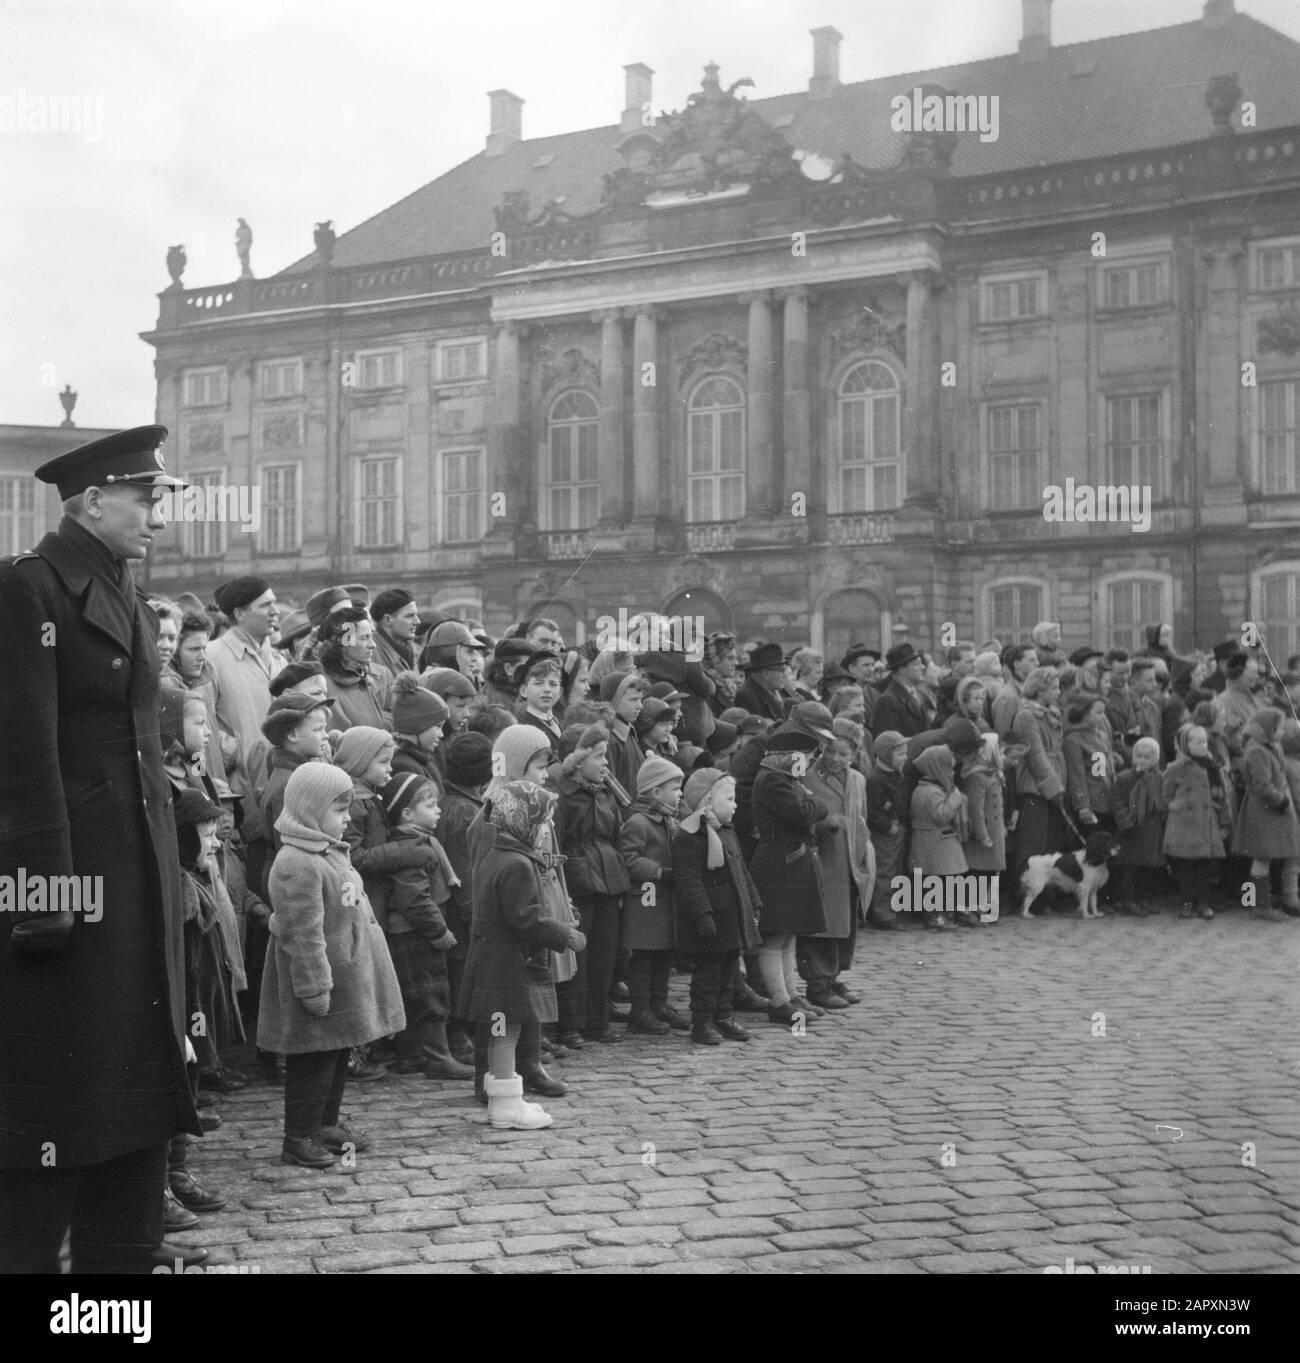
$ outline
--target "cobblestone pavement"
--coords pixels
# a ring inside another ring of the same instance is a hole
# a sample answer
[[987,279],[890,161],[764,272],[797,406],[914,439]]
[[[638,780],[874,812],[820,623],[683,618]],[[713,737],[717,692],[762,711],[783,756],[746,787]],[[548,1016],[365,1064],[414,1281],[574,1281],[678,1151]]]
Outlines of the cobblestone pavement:
[[[695,1047],[683,1034],[588,1048],[553,1068],[570,1084],[569,1097],[546,1102],[556,1124],[540,1134],[491,1131],[469,1085],[401,1076],[350,1087],[344,1110],[375,1139],[354,1170],[317,1172],[280,1165],[281,1092],[260,1081],[220,1101],[225,1125],[195,1147],[191,1168],[229,1194],[229,1207],[178,1238],[207,1245],[261,1272],[822,1272],[1035,1273],[1050,1265],[1149,1264],[1152,1272],[1295,1272],[1300,1260],[1300,1059],[1295,1004],[1300,925],[1254,922],[1237,912],[1208,923],[1158,919],[1004,921],[975,931],[868,933],[849,981],[866,1001],[813,1024],[804,1037],[754,1016],[754,1042]],[[675,1003],[685,995],[686,977],[673,977]]]

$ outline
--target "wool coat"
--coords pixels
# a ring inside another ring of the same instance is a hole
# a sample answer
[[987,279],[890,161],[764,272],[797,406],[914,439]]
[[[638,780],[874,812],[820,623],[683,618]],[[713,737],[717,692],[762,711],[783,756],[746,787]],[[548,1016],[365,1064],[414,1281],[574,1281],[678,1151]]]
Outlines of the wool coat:
[[1223,689],[1213,703],[1215,710],[1222,715],[1222,729],[1224,740],[1227,745],[1233,770],[1238,771],[1243,767],[1246,739],[1242,732],[1243,728],[1263,706],[1262,699],[1239,678],[1231,680],[1225,679]]
[[787,698],[784,692],[769,690],[756,681],[752,673],[746,675],[746,679],[736,692],[734,704],[754,714],[771,719],[779,723],[785,719],[787,711]]
[[[678,951],[692,957],[739,951],[742,955],[754,952],[761,944],[758,919],[761,913],[759,893],[731,825],[715,829],[723,849],[724,865],[716,869],[707,868],[708,838],[704,825],[695,834],[678,829],[672,840]],[[699,920],[711,914],[717,931],[715,937],[702,936],[698,931]]]
[[249,792],[248,773],[251,750],[264,739],[260,726],[271,704],[269,684],[287,664],[286,656],[265,642],[257,646],[237,628],[231,628],[210,643],[206,651],[206,661],[212,667],[216,710],[220,727],[235,738],[237,748],[235,769],[229,771],[230,785],[239,795]]
[[671,950],[675,945],[675,902],[672,857],[672,839],[677,830],[675,819],[640,801],[621,827],[620,848],[631,886],[624,898],[621,950]]
[[564,950],[569,945],[571,928],[545,914],[537,855],[504,830],[493,828],[494,838],[484,843],[483,854],[474,871],[472,938],[460,990],[459,1015],[474,1022],[490,1022],[500,1013],[509,1025],[528,1021],[555,1022],[558,1018],[555,990],[551,974],[551,952]]
[[817,841],[819,826],[830,814],[825,804],[815,798],[805,785],[790,772],[763,765],[754,783],[750,808],[759,840],[748,867],[756,883],[763,886],[760,929],[764,937],[783,934],[814,934],[826,931],[823,875]]
[[[1006,835],[1003,781],[1000,773],[982,760],[964,766],[959,785],[967,799],[971,836],[961,845],[969,869],[975,872],[999,872],[1006,869]],[[986,836],[992,839],[992,846],[986,847],[982,841]]]
[[334,666],[322,660],[326,681],[326,692],[333,705],[331,713],[331,727],[343,730],[359,725],[392,731],[391,698],[392,677],[385,667],[373,663],[365,672],[359,673]]
[[895,677],[891,677],[889,683],[875,702],[871,718],[872,733],[876,735],[888,731],[897,731],[907,738],[913,737],[933,727],[932,723],[933,711],[927,710],[923,702],[911,694]]
[[1221,771],[1217,792],[1213,790],[1208,772],[1195,758],[1183,753],[1166,770],[1161,782],[1162,797],[1167,807],[1162,849],[1167,856],[1189,859],[1216,859],[1225,856],[1225,838],[1231,831],[1231,815],[1228,796],[1230,777],[1226,770]]
[[[1164,827],[1163,796],[1160,776],[1154,768],[1140,773],[1130,767],[1118,775],[1113,790],[1113,807],[1121,850],[1118,860],[1121,864],[1159,868],[1165,864],[1162,850]],[[1146,812],[1143,818],[1141,811],[1144,804]]]
[[966,796],[952,782],[954,762],[948,749],[931,749],[917,760],[923,777],[913,793],[911,802],[912,834],[910,863],[927,874],[947,875],[965,873],[968,868],[961,846],[969,830]]
[[271,866],[280,846],[280,836],[274,825],[283,810],[285,788],[294,770],[310,758],[273,746],[270,750],[270,771],[257,803],[256,815],[246,818],[241,830],[249,848],[248,868],[251,882],[259,894],[265,899],[269,893],[268,880]]
[[1025,757],[1017,768],[1017,795],[1036,795],[1046,800],[1065,791],[1066,771],[1060,715],[1055,710],[1044,706],[1035,700],[1022,700],[1011,727],[1012,740],[1026,745]]
[[1063,744],[1066,772],[1066,800],[1075,818],[1086,811],[1099,815],[1113,814],[1112,793],[1116,772],[1110,725],[1103,715],[1099,723],[1082,722],[1071,725],[1064,734]]
[[483,807],[483,800],[475,791],[449,782],[444,793],[437,836],[461,884],[451,886],[451,896],[442,909],[448,926],[457,938],[457,944],[449,954],[455,959],[463,959],[467,956],[472,918],[472,899],[474,872],[474,862],[468,838],[469,827]]
[[853,932],[853,906],[851,888],[856,887],[860,902],[864,907],[870,903],[875,877],[875,857],[866,823],[866,783],[861,774],[849,767],[839,776],[826,772],[819,763],[813,763],[803,780],[813,796],[824,803],[831,814],[839,814],[845,823],[840,829],[826,828],[819,841],[825,896],[826,930],[820,934],[806,934],[846,940]]
[[757,844],[752,812],[752,790],[763,758],[766,754],[767,737],[765,732],[755,734],[746,740],[732,757],[728,770],[736,785],[736,811],[733,817],[733,826],[743,853],[748,860]]
[[443,794],[445,777],[437,761],[436,753],[422,749],[415,743],[404,737],[395,739],[395,750],[391,765],[392,775],[413,774],[432,781],[439,794],[440,802]]
[[[382,929],[366,895],[361,877],[351,864],[345,847],[315,834],[299,839],[290,826],[270,873],[272,917],[261,992],[257,1039],[261,1050],[289,1054],[335,1051],[365,1044],[404,1030],[407,1024],[397,980]],[[302,1000],[329,994],[329,1012],[318,1017],[303,1006]]]
[[156,618],[130,574],[95,536],[67,517],[31,553],[0,561],[0,876],[101,877],[100,917],[78,914],[60,951],[42,955],[20,955],[11,936],[25,919],[47,916],[0,911],[0,1169],[40,1169],[52,1141],[59,1169],[73,1169],[164,1143],[176,1132],[201,1133],[185,1072],[185,971],[179,863],[169,784],[162,765]]
[[360,874],[381,925],[386,917],[391,874],[397,870],[412,867],[428,867],[436,860],[436,853],[430,844],[413,839],[391,840],[380,800],[371,789],[355,778],[348,822],[343,834],[353,865]]
[[[1232,836],[1232,853],[1258,860],[1300,857],[1300,816],[1291,797],[1282,752],[1276,744],[1254,737],[1247,740],[1242,760],[1244,792]],[[1285,800],[1286,808],[1279,808]]]
[[557,842],[567,860],[564,868],[569,892],[576,896],[597,895],[622,896],[631,886],[619,849],[622,818],[617,802],[607,787],[591,790],[572,776],[560,774],[555,777],[554,786],[560,798],[555,815]]

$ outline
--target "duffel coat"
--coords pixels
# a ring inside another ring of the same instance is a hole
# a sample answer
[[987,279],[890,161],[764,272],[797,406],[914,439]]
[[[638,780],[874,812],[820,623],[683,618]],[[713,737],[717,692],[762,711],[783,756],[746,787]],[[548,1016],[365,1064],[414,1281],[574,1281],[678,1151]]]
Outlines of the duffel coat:
[[[261,993],[257,1039],[261,1050],[289,1054],[331,1051],[363,1045],[406,1028],[406,1019],[399,987],[385,938],[344,844],[329,841],[319,831],[300,826],[286,812],[279,821],[283,843],[269,874],[272,915]],[[329,993],[329,1011],[322,1017],[310,1013],[300,1000]]]
[[828,817],[828,808],[789,772],[769,764],[775,760],[792,755],[783,753],[765,756],[751,793],[751,814],[759,839],[749,867],[755,882],[763,887],[760,928],[763,935],[823,933],[826,928],[823,876],[817,844],[818,825]]
[[[1251,722],[1245,726],[1245,745],[1242,761],[1245,791],[1237,816],[1232,839],[1233,854],[1258,860],[1300,857],[1300,816],[1292,799],[1281,750],[1274,742],[1266,741]],[[1287,808],[1279,808],[1285,798]]]
[[1162,800],[1168,805],[1162,851],[1169,856],[1191,859],[1215,859],[1225,856],[1224,837],[1232,825],[1226,797],[1230,779],[1227,770],[1222,771],[1218,801],[1214,797],[1208,772],[1194,757],[1183,753],[1167,768],[1162,779]]
[[510,1025],[527,1021],[556,1022],[558,1018],[555,990],[551,975],[551,951],[563,951],[569,944],[570,927],[546,914],[543,904],[539,856],[505,830],[491,827],[492,839],[480,842],[484,850],[474,872],[471,942],[461,985],[459,1011],[468,1021],[489,1022],[500,1013]]
[[945,875],[966,873],[968,866],[961,844],[970,835],[966,796],[954,784],[955,759],[948,748],[932,747],[921,754],[915,763],[923,776],[912,795],[911,815],[912,823],[911,866],[920,868],[925,874]]
[[164,1143],[176,1132],[201,1133],[185,1074],[185,979],[180,874],[170,786],[162,765],[156,618],[126,567],[84,527],[66,516],[32,553],[0,561],[0,872],[10,885],[22,875],[100,877],[100,917],[76,914],[71,934],[58,954],[14,955],[9,938],[26,913],[0,911],[0,1168],[38,1169],[52,1142],[58,1169],[72,1169]]
[[[672,860],[672,840],[676,830],[676,820],[640,800],[622,826],[619,847],[632,886],[624,897],[621,949],[626,950],[671,950],[675,944],[675,891]],[[646,894],[647,883],[653,887],[653,897]]]
[[[749,955],[762,944],[759,931],[760,897],[756,886],[731,825],[715,829],[723,847],[724,865],[712,870],[707,867],[708,841],[705,826],[695,833],[678,830],[673,837],[672,850],[675,873],[678,950],[687,956],[697,956],[736,951]],[[701,937],[696,930],[697,921],[708,914],[713,917],[718,933],[714,938]]]

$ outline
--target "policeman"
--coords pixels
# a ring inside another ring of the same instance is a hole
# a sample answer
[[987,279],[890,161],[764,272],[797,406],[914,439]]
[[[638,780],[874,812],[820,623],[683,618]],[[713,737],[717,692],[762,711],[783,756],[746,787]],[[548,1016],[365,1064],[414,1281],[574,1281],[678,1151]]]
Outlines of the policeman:
[[166,475],[161,449],[165,428],[151,424],[83,445],[39,467],[35,477],[58,488],[65,516],[34,550],[0,562],[0,939],[0,1273],[57,1272],[60,1246],[70,1227],[72,1272],[148,1273],[158,1263],[202,1263],[206,1252],[163,1243],[161,1221],[168,1141],[176,1132],[202,1133],[187,1084],[182,921],[177,844],[159,737],[158,622],[131,572],[163,526],[157,495],[182,484]]

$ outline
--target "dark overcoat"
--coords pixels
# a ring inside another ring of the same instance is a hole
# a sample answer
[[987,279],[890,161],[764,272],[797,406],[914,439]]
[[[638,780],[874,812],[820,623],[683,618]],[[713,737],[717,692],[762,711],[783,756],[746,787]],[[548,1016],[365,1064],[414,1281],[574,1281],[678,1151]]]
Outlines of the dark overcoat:
[[[621,946],[622,950],[671,950],[675,945],[675,911],[672,842],[677,822],[657,810],[639,805],[621,825],[620,850],[632,886],[624,897]],[[653,889],[653,894],[647,894],[647,884]]]
[[753,785],[751,811],[759,841],[748,866],[756,883],[761,886],[762,904],[760,923],[762,935],[822,933],[826,929],[823,878],[815,830],[828,814],[826,806],[814,797],[802,783],[787,772],[763,766]]
[[[714,870],[707,867],[708,839],[703,827],[696,834],[678,830],[671,841],[675,876],[675,903],[678,950],[687,957],[734,951],[749,955],[761,945],[758,923],[760,900],[756,885],[745,862],[732,827],[717,829],[724,853],[724,865]],[[718,932],[714,938],[702,937],[696,929],[700,918],[712,915]]]
[[472,936],[460,991],[459,1014],[470,1021],[492,1022],[499,1013],[508,1025],[527,1021],[554,1022],[558,1018],[556,995],[551,976],[551,951],[563,951],[570,942],[569,926],[545,915],[539,862],[517,839],[495,827],[492,841],[482,841],[483,854],[474,871]]
[[78,914],[63,950],[42,956],[14,955],[9,938],[26,914],[0,912],[0,1168],[48,1168],[51,1148],[56,1168],[76,1168],[163,1143],[175,1132],[201,1133],[185,1079],[183,914],[171,791],[161,760],[157,618],[131,579],[118,586],[112,556],[100,541],[67,517],[32,552],[0,563],[0,875],[102,877],[101,917]]

